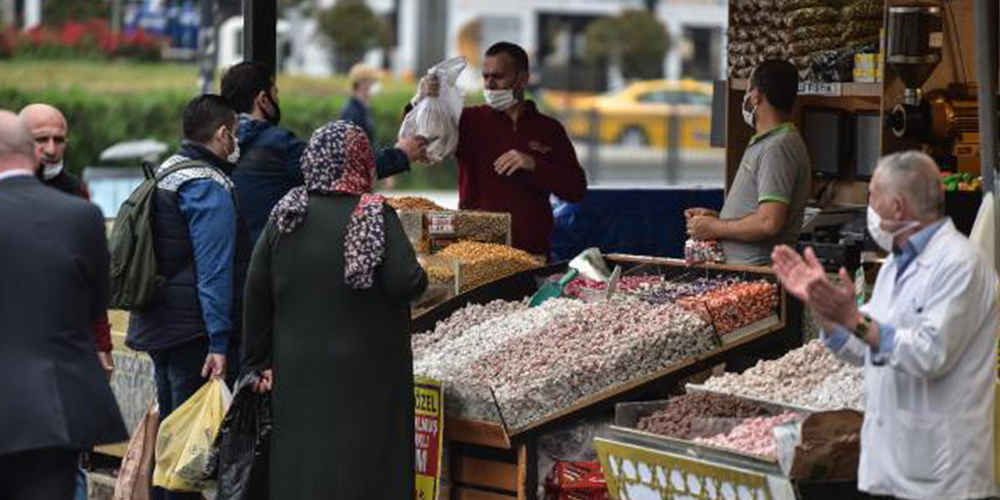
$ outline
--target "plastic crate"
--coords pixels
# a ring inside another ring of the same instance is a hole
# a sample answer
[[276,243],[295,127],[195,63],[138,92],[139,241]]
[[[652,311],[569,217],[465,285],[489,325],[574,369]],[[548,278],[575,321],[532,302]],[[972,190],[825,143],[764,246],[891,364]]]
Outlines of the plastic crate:
[[606,491],[607,485],[600,462],[557,462],[554,466],[546,481],[546,489],[554,491],[587,490],[593,490]]

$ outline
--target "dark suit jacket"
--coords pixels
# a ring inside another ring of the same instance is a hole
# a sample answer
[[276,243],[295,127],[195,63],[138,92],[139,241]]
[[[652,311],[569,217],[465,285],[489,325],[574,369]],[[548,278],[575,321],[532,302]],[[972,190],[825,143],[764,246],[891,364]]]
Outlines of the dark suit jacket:
[[118,407],[97,357],[90,329],[91,323],[106,312],[108,296],[109,260],[103,217],[96,206],[43,185],[33,177],[20,176],[0,180],[0,455],[44,448],[64,448],[83,449],[99,444],[124,441],[127,436]]

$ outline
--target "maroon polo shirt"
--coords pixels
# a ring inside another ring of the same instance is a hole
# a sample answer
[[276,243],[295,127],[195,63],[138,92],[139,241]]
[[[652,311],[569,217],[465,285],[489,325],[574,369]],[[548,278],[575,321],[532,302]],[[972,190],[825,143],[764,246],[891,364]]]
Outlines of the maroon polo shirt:
[[[487,106],[468,107],[463,110],[459,125],[459,141],[456,153],[459,179],[459,204],[461,209],[511,213],[512,219],[512,246],[534,254],[548,256],[550,252],[553,227],[553,214],[549,198],[551,193],[568,202],[580,202],[584,196],[587,188],[586,177],[577,159],[574,149],[561,124],[556,120],[540,113],[532,101],[526,101],[516,123],[504,112],[497,111]],[[536,163],[535,172],[519,171],[510,178],[496,174],[494,163],[498,158],[512,149],[531,155]]]

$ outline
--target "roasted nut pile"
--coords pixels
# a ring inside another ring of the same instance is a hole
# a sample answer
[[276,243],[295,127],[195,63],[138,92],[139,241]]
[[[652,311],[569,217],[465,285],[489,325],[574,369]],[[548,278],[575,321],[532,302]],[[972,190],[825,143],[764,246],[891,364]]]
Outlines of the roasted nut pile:
[[437,254],[444,256],[456,258],[462,262],[462,293],[480,286],[520,272],[540,267],[543,263],[527,253],[504,245],[491,244],[465,241],[447,247]]
[[727,374],[709,379],[705,385],[710,388],[721,392],[823,410],[831,410],[847,408],[862,411],[864,407],[863,378],[862,369],[842,362],[826,349],[820,340],[814,340],[801,348],[791,351],[781,358],[771,361],[763,361],[741,374]]
[[511,303],[494,303],[440,324],[434,331],[414,337],[414,373],[445,381],[453,389],[446,398],[451,412],[472,418],[495,419],[494,393],[508,427],[520,427],[571,405],[579,399],[646,375],[688,358],[707,352],[718,344],[710,327],[699,317],[673,305],[653,305],[634,298],[624,297],[615,300],[590,303],[569,299],[553,299],[534,309],[518,302],[515,312],[505,314]]
[[725,256],[720,244],[716,241],[705,241],[689,239],[685,242],[685,261],[690,265],[701,263],[720,263],[725,262]]
[[454,282],[455,275],[452,269],[445,265],[438,263],[431,263],[423,266],[426,273],[427,273],[429,282],[433,284],[449,284]]
[[509,214],[501,213],[466,211],[455,212],[453,219],[454,236],[461,239],[488,243],[507,244],[511,226],[511,218]]
[[428,199],[422,197],[408,196],[389,198],[386,200],[388,204],[398,211],[444,211],[445,209]]
[[703,294],[679,299],[678,304],[700,314],[708,321],[713,324],[720,335],[725,335],[770,316],[775,310],[778,304],[777,288],[774,284],[763,281],[734,283],[715,288]]
[[730,432],[733,428],[747,418],[771,415],[771,412],[753,402],[729,396],[706,393],[691,393],[670,399],[664,408],[640,419],[637,425],[639,430],[681,439],[690,440],[697,437],[709,437]]
[[708,438],[694,438],[696,443],[731,449],[745,454],[752,455],[771,460],[777,460],[777,452],[776,445],[773,435],[773,429],[780,425],[803,418],[799,414],[787,412],[773,417],[760,417],[748,419],[734,428],[728,434],[721,434]]

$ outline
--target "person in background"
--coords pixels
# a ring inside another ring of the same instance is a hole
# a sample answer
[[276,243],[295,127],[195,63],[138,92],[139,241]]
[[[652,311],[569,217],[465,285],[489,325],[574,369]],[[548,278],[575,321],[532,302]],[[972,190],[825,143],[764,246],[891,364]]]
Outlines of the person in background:
[[828,349],[847,362],[864,367],[866,400],[857,487],[873,497],[919,500],[963,500],[995,497],[994,416],[999,317],[997,272],[983,254],[944,216],[944,193],[938,168],[932,158],[920,152],[903,152],[882,158],[871,179],[868,209],[868,230],[878,245],[891,255],[880,269],[870,301],[858,308],[854,283],[842,268],[839,283],[832,282],[811,248],[802,257],[786,245],[775,248],[773,259],[775,272],[787,290],[815,310],[823,326],[821,336]]
[[350,69],[348,76],[352,89],[352,97],[340,115],[340,119],[348,121],[362,128],[365,132],[370,144],[374,144],[375,138],[375,126],[371,115],[370,100],[373,95],[378,93],[381,87],[381,75],[379,70],[363,64],[357,64]]
[[[183,141],[180,150],[157,167],[157,175],[182,164],[187,167],[165,175],[158,183],[153,204],[153,236],[158,274],[166,278],[165,283],[158,287],[148,306],[132,312],[126,344],[132,349],[148,353],[153,361],[160,417],[165,419],[197,391],[209,377],[225,377],[232,380],[238,371],[238,346],[241,333],[243,286],[252,246],[245,226],[237,213],[231,174],[239,153],[236,135],[237,116],[224,98],[207,94],[192,99],[183,110]],[[153,492],[156,498],[199,500],[200,493],[165,493],[158,488]]]
[[[38,165],[35,176],[44,184],[67,194],[89,200],[89,193],[85,185],[65,169],[64,164],[65,153],[68,142],[68,124],[62,113],[56,108],[48,104],[36,103],[24,107],[19,114],[20,119],[26,124],[33,137]],[[112,354],[113,346],[111,340],[111,325],[105,311],[91,326],[99,358],[109,378],[112,376],[115,367]]]
[[105,314],[108,305],[109,261],[103,216],[96,206],[43,185],[35,177],[37,163],[31,131],[17,115],[0,109],[0,277],[0,386],[0,498],[7,500],[73,499],[81,451],[97,445],[120,442],[128,438],[118,407],[94,348],[89,326]]
[[[67,194],[89,200],[89,192],[84,183],[68,172],[64,165],[65,154],[68,143],[68,123],[61,111],[51,105],[40,103],[35,103],[24,107],[19,114],[20,118],[28,127],[33,136],[36,155],[39,165],[35,175],[44,184]],[[111,326],[106,310],[91,326],[99,359],[110,381],[115,368],[112,352]],[[87,500],[87,478],[85,470],[81,468],[78,473],[77,482],[76,500]]]
[[790,119],[798,89],[798,71],[792,64],[783,60],[772,59],[761,62],[752,72],[742,105],[744,121],[757,132],[750,140],[720,214],[707,208],[692,208],[685,211],[689,236],[697,240],[719,240],[728,263],[763,266],[769,263],[772,250],[776,244],[794,245],[798,239],[810,190],[811,168],[805,142]]
[[66,169],[64,165],[64,156],[68,141],[68,124],[62,113],[56,108],[50,105],[36,102],[25,107],[20,112],[20,117],[28,126],[34,138],[36,154],[39,162],[39,168],[36,174],[40,181],[65,193],[89,199],[89,193],[84,183]]
[[247,297],[244,366],[262,373],[257,391],[273,390],[274,429],[271,440],[270,469],[270,499],[351,499],[412,500],[414,493],[414,407],[412,359],[408,328],[409,302],[424,293],[428,278],[418,262],[397,215],[381,196],[370,194],[376,170],[364,130],[346,121],[335,121],[315,131],[301,161],[306,184],[291,191],[279,202],[254,250],[246,291]]
[[[455,155],[458,161],[459,205],[463,209],[510,213],[512,217],[512,246],[536,255],[549,257],[554,222],[550,194],[569,202],[580,202],[588,189],[586,177],[564,128],[557,120],[541,113],[533,101],[525,99],[525,89],[530,73],[527,53],[518,44],[499,42],[487,49],[483,63],[483,82],[486,105],[463,108],[459,124],[459,140]],[[408,109],[426,97],[439,95],[440,83],[433,75],[421,78],[418,94]]]
[[[221,94],[239,114],[238,137],[242,156],[233,178],[241,202],[240,211],[248,226],[252,242],[257,240],[275,204],[291,189],[304,183],[299,160],[307,144],[289,130],[281,126],[281,109],[274,72],[260,63],[247,61],[234,65],[224,73],[221,83]],[[376,159],[379,178],[386,178],[409,170],[412,162],[420,161],[425,155],[426,140],[418,137],[400,138],[395,147],[380,150]]]

